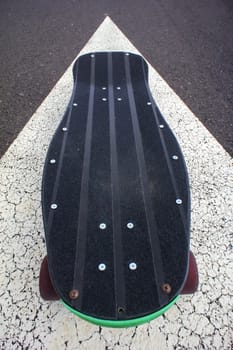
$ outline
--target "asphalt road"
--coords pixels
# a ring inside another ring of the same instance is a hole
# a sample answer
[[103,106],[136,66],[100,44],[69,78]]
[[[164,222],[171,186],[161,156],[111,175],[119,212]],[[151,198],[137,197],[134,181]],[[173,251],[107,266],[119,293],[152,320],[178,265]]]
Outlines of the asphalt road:
[[199,0],[195,1],[179,0],[120,0],[116,1],[104,0],[93,1],[87,0],[36,0],[0,0],[0,49],[1,53],[0,76],[0,156],[4,153],[36,109],[95,30],[108,14],[132,42],[137,47],[229,153],[233,156],[233,0]]

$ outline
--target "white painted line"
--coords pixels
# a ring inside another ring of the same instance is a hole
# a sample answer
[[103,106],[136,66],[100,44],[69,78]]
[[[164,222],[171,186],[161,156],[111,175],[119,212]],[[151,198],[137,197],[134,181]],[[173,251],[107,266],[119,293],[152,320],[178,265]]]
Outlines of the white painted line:
[[[44,237],[41,213],[40,194],[42,171],[47,148],[53,134],[63,114],[72,91],[72,75],[70,66],[0,161],[0,325],[0,349],[18,349],[20,343],[24,348],[37,349],[63,349],[66,341],[69,349],[76,349],[78,343],[83,349],[106,348],[113,348],[114,344],[119,343],[116,349],[129,349],[129,343],[132,349],[169,349],[179,348],[206,349],[230,349],[233,331],[232,300],[233,291],[232,276],[233,266],[231,236],[233,224],[232,219],[233,187],[232,161],[230,157],[155,70],[150,66],[150,84],[152,92],[161,110],[177,136],[185,156],[190,175],[192,194],[192,248],[197,258],[200,276],[200,291],[193,296],[181,297],[179,302],[162,317],[150,323],[134,329],[105,329],[99,334],[96,326],[87,323],[72,315],[58,302],[44,302],[39,298],[38,279],[40,264],[45,252]],[[137,52],[136,48],[127,39],[111,20],[107,17],[80,53],[109,50],[123,50],[129,52]]]

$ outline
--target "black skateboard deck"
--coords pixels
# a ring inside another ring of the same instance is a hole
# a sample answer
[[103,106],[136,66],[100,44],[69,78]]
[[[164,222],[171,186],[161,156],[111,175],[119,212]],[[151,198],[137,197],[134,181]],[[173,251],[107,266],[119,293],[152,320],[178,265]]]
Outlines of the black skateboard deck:
[[79,56],[73,67],[74,86],[72,96],[64,116],[50,144],[44,168],[42,192],[42,206],[48,258],[48,269],[53,288],[68,308],[78,315],[92,322],[113,327],[135,325],[149,320],[161,314],[173,304],[182,290],[187,279],[189,259],[190,197],[188,176],[183,156],[177,141],[154,101],[148,85],[148,65],[141,56],[123,52],[99,52]]

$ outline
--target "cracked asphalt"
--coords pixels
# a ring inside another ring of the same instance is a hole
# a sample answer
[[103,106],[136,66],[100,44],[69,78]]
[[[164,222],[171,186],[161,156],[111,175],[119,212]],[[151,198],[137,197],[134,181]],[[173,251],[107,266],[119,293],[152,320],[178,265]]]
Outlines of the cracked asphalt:
[[0,77],[0,156],[4,153],[71,62],[107,14],[109,15],[190,108],[228,152],[233,155],[233,53],[232,37],[233,33],[233,4],[231,0],[209,0],[190,2],[183,0],[151,0],[143,1],[121,0],[117,1],[101,0],[97,1],[85,0],[55,0],[42,0],[35,2],[24,0],[6,0],[0,2],[0,44],[1,54]]

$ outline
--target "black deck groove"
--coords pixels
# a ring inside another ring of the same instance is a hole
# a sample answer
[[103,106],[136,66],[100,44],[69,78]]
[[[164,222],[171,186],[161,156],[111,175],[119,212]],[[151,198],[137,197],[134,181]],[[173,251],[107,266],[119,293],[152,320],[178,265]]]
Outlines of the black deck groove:
[[[69,104],[68,110],[68,114],[66,124],[64,127],[67,127],[67,131],[63,132],[63,139],[59,157],[57,171],[52,194],[51,200],[51,204],[55,203],[59,206],[61,204],[56,202],[59,184],[64,156],[69,129],[71,119],[72,111],[72,105],[74,102],[75,95],[77,87],[78,80],[77,77],[74,81],[74,87],[71,98]],[[47,227],[48,227],[47,231],[47,235],[49,236],[53,219],[55,212],[54,208],[49,210],[49,211]],[[77,75],[78,73],[78,63],[77,61],[76,69]],[[59,128],[61,128],[61,125],[59,125]],[[48,157],[46,160],[49,161]]]
[[[144,78],[144,84],[145,84],[149,99],[151,101],[151,105],[155,119],[159,134],[160,138],[166,160],[167,165],[169,172],[170,177],[172,184],[174,192],[175,190],[176,199],[181,199],[183,202],[183,198],[180,198],[180,191],[179,191],[175,175],[174,174],[173,168],[171,164],[171,154],[169,155],[164,137],[164,129],[159,127],[160,124],[157,109],[158,107],[156,106],[152,97],[146,76],[145,68],[143,59],[141,59],[142,67]],[[184,212],[183,205],[179,205],[174,202],[174,205],[177,205],[178,208],[182,219],[182,223],[183,223],[185,229],[187,229],[187,218]],[[167,127],[167,123],[166,123],[164,127]],[[189,187],[189,185],[187,182],[187,187]],[[187,179],[188,182],[188,176],[186,179]]]
[[[113,71],[112,54],[108,52],[108,85],[109,111],[110,129],[111,171],[112,202],[112,213],[113,235],[113,247],[115,279],[115,287],[116,309],[116,315],[118,315],[118,308],[125,310],[125,283],[123,282],[124,276],[122,251],[123,253],[121,234],[122,236],[121,225],[120,196],[119,188],[118,165],[117,149],[116,138],[116,128],[115,101],[113,81]],[[123,312],[119,317],[124,315]]]
[[160,248],[160,244],[157,233],[158,231],[155,219],[153,215],[152,205],[150,196],[147,185],[148,183],[147,173],[143,147],[141,136],[141,133],[138,121],[138,117],[135,103],[131,80],[130,63],[130,56],[125,54],[125,63],[126,79],[129,102],[133,127],[134,136],[139,168],[141,185],[142,189],[145,209],[147,221],[147,226],[151,244],[152,248],[153,267],[154,273],[154,277],[156,281],[157,293],[159,300],[160,305],[163,305],[168,299],[166,295],[161,292],[161,287],[165,280],[161,255]]
[[[88,198],[89,176],[90,165],[91,151],[92,133],[93,113],[94,103],[95,81],[95,57],[92,57],[90,66],[90,88],[88,106],[87,122],[85,139],[84,156],[83,168],[82,175],[81,184],[80,201],[78,217],[78,225],[76,247],[75,263],[74,267],[73,288],[79,290],[79,298],[75,302],[79,308],[82,304],[82,293],[84,265],[86,254],[85,255],[86,245],[87,224],[88,206]],[[83,252],[83,254],[79,254],[79,252]]]

